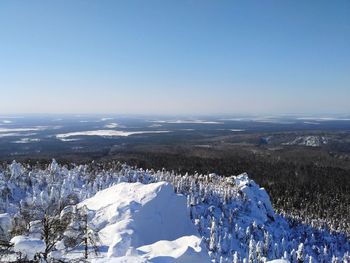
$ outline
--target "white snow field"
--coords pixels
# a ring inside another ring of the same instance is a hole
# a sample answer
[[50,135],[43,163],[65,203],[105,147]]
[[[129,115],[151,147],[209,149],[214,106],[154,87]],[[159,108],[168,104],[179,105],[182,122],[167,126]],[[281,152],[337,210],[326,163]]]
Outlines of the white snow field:
[[153,120],[149,122],[159,123],[174,124],[224,124],[221,122],[214,121],[196,120]]
[[101,247],[107,247],[103,256],[114,262],[115,258],[123,259],[123,262],[135,262],[135,260],[147,260],[147,262],[210,262],[207,250],[202,243],[198,233],[188,216],[186,205],[186,199],[184,196],[175,194],[173,188],[169,183],[162,182],[145,185],[140,183],[121,183],[101,191],[94,196],[80,203],[78,207],[86,206],[92,214],[91,223],[98,232]]
[[171,131],[126,131],[106,130],[94,130],[92,131],[84,131],[67,133],[61,134],[57,134],[56,137],[58,139],[63,140],[67,138],[79,136],[92,136],[111,137],[124,137],[132,135],[146,134],[150,134],[167,133]]

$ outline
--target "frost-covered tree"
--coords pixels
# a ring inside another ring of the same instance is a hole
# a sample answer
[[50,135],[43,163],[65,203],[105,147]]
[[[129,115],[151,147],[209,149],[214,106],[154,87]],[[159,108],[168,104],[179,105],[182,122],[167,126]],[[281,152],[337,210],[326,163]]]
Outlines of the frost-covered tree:
[[297,254],[294,248],[290,253],[290,262],[293,263],[297,263],[298,261],[297,256]]
[[77,212],[77,216],[73,217],[73,224],[77,224],[78,225],[77,234],[74,238],[79,241],[83,245],[84,249],[84,259],[88,259],[89,252],[89,248],[92,248],[93,251],[97,256],[99,251],[98,245],[99,239],[98,234],[94,229],[89,223],[88,216],[88,210],[86,206],[84,206],[76,210]]
[[233,257],[233,263],[238,263],[239,261],[238,253],[239,252],[235,251]]
[[54,248],[57,242],[61,240],[63,237],[64,232],[66,229],[68,225],[68,221],[62,220],[58,214],[53,214],[45,213],[43,218],[42,221],[42,232],[41,234],[46,246],[43,255],[44,259],[46,260],[48,255]]
[[271,236],[268,232],[264,232],[264,256],[268,258],[269,258],[271,250]]
[[217,246],[217,231],[216,226],[215,219],[212,219],[211,222],[210,235],[209,250],[214,251],[216,250]]
[[304,244],[302,243],[300,243],[298,247],[298,249],[296,253],[297,253],[297,259],[299,263],[303,263],[304,261],[304,256],[305,258],[304,251]]
[[256,263],[257,261],[256,244],[253,238],[251,237],[250,241],[249,242],[249,251],[248,262],[251,263]]

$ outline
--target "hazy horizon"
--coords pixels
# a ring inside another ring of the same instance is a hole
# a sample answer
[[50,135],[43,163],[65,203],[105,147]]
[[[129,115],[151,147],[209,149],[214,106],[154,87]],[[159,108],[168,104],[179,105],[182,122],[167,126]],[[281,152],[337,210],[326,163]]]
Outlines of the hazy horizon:
[[336,2],[254,1],[177,1],[173,2],[155,1],[102,1],[59,1],[55,2],[37,1],[26,2],[16,1],[1,1],[0,6],[0,22],[3,26],[0,30],[0,89],[1,95],[0,114],[104,114],[189,115],[272,114],[350,114],[350,1],[341,0]]
[[[171,113],[126,113],[6,113],[0,112],[0,119],[14,119],[32,117],[77,117],[88,117],[107,118],[111,117],[112,119],[117,118],[148,118],[168,118],[172,119],[177,118],[189,119],[187,120],[202,118],[207,118],[211,119],[220,118],[229,120],[231,118],[253,119],[256,118],[266,119],[271,118],[292,118],[303,118],[328,119],[336,118],[350,120],[350,112],[328,113],[220,113],[212,114],[202,113],[195,114],[193,113],[184,113],[180,114],[176,113],[171,114]],[[2,126],[5,123],[0,123]]]

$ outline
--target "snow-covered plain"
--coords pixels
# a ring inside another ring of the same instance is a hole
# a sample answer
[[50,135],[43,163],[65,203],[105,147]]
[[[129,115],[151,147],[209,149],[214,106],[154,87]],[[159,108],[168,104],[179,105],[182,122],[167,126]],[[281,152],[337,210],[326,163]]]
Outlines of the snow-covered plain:
[[21,132],[34,131],[38,131],[46,129],[48,127],[39,126],[38,127],[24,128],[0,128],[0,133],[15,132]]
[[21,138],[20,140],[14,141],[13,142],[13,143],[28,144],[26,143],[40,142],[40,139],[36,138]]
[[222,122],[214,121],[199,120],[195,119],[196,120],[159,120],[149,121],[151,122],[158,123],[175,124],[223,124]]
[[107,130],[94,130],[92,131],[85,131],[66,133],[62,134],[58,134],[57,133],[56,138],[61,140],[64,139],[72,137],[81,136],[91,136],[112,137],[124,137],[132,135],[146,134],[167,133],[171,131],[127,131]]
[[[49,215],[58,222],[68,222],[62,234],[51,233],[57,240],[49,251],[48,260],[57,259],[68,262],[74,259],[84,258],[84,247],[78,226],[83,223],[89,231],[85,233],[94,233],[98,254],[93,254],[91,245],[87,247],[89,261],[98,262],[260,262],[277,259],[292,262],[349,262],[350,243],[343,233],[333,233],[325,228],[318,228],[276,214],[271,204],[268,194],[245,174],[228,177],[223,177],[212,174],[181,175],[172,172],[134,169],[126,165],[112,163],[108,166],[101,166],[94,164],[74,166],[69,169],[54,161],[45,169],[21,165],[15,162],[5,169],[0,170],[0,214],[0,237],[4,240],[12,241],[15,246],[4,254],[6,261],[13,259],[19,249],[30,258],[34,257],[32,247],[36,248],[35,252],[43,252],[43,234],[46,211],[59,209],[60,213]],[[86,221],[73,215],[82,210],[86,212]]]
[[107,124],[103,127],[111,129],[116,128],[120,126],[118,123],[111,123]]
[[241,132],[245,131],[245,129],[229,129],[233,132]]
[[1,122],[5,124],[9,124],[13,122],[9,120],[2,120]]
[[316,121],[349,121],[350,119],[350,118],[344,117],[299,117],[296,119],[301,120],[305,120],[309,121],[307,120]]

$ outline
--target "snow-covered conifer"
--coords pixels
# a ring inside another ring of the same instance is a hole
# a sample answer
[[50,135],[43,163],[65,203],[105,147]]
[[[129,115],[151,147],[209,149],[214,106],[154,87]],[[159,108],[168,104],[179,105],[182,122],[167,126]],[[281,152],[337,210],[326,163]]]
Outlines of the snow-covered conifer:
[[213,219],[211,220],[210,237],[209,250],[214,251],[216,250],[217,235],[217,231],[216,226],[215,219]]
[[304,244],[302,243],[300,243],[298,247],[298,249],[296,253],[297,253],[297,258],[298,262],[304,262],[304,256],[305,258],[304,251]]

